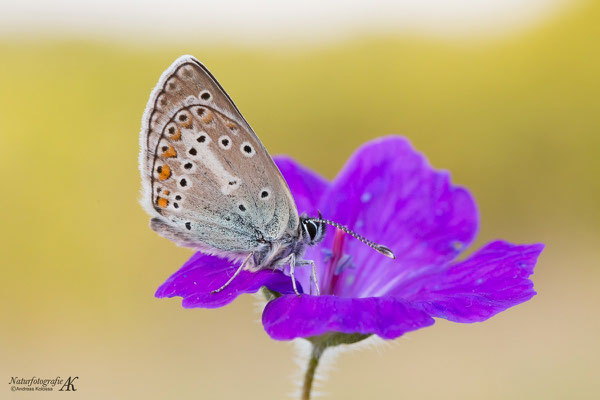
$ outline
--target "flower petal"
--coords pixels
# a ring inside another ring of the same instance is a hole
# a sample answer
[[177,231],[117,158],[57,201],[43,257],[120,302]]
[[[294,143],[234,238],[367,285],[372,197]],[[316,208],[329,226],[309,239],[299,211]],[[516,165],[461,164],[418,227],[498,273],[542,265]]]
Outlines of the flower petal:
[[305,212],[311,216],[317,216],[320,199],[326,191],[330,183],[324,178],[290,158],[285,156],[276,156],[274,160],[286,181],[292,193],[299,213]]
[[266,331],[273,339],[282,340],[289,340],[299,337],[309,337],[331,332],[376,334],[385,339],[393,339],[407,332],[431,325],[435,322],[428,314],[412,306],[403,300],[392,298],[342,298],[328,295],[318,296],[307,296],[285,295],[268,303],[263,313],[262,321]]
[[[448,173],[434,170],[428,163],[424,156],[414,150],[407,139],[396,135],[372,141],[359,148],[333,182],[327,194],[322,199],[322,209],[324,217],[345,225],[371,240],[390,247],[396,256],[396,260],[387,259],[353,238],[346,241],[345,252],[352,255],[356,269],[348,269],[335,281],[332,293],[348,297],[360,297],[383,296],[401,281],[409,277],[425,266],[446,263],[456,257],[474,238],[478,225],[478,215],[475,203],[471,195],[466,189],[452,185]],[[331,234],[323,244],[331,248]]]
[[186,308],[217,308],[228,304],[241,294],[246,293],[255,293],[263,286],[280,293],[294,293],[291,280],[280,271],[264,270],[255,273],[243,271],[224,289],[220,292],[213,294],[209,293],[225,284],[234,273],[237,267],[231,261],[197,252],[184,264],[182,268],[171,276],[157,289],[155,296],[159,298],[179,296],[183,298],[182,306]]
[[516,245],[501,241],[495,241],[487,245],[465,260],[442,268],[432,269],[395,290],[394,295],[399,295],[420,307],[432,316],[446,319],[456,322],[477,322],[485,320],[502,311],[528,300],[536,294],[533,288],[533,282],[528,278],[532,273],[538,257],[544,248],[544,244],[524,245]]

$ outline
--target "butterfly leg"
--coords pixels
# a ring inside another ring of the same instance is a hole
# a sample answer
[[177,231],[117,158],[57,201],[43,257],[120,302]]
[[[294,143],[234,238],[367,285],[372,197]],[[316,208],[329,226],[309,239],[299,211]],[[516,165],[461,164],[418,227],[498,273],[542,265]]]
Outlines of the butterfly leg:
[[310,262],[311,266],[311,277],[315,287],[317,296],[320,296],[320,291],[317,279],[315,262],[312,260],[307,260]]
[[[314,261],[312,260],[298,260],[296,265],[300,266],[303,265],[311,265],[311,282],[315,284],[314,285],[316,290],[316,295],[319,296],[320,294],[320,290],[318,284],[316,273],[316,266]],[[312,296],[312,285],[309,292]]]
[[290,274],[293,286],[294,291],[296,295],[300,296],[300,294],[297,289],[295,277],[294,272],[296,262],[294,254],[290,254],[289,259],[290,270]]
[[247,256],[239,267],[234,274],[224,285],[217,289],[210,292],[210,294],[214,294],[219,292],[226,288],[235,278],[241,271],[250,258],[254,253],[252,252]]

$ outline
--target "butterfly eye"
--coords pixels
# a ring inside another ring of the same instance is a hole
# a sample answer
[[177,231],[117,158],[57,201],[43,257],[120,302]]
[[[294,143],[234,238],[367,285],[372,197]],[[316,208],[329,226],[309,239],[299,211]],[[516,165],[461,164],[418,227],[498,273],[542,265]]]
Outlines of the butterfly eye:
[[308,221],[304,225],[311,240],[311,241],[314,240],[317,234],[317,228],[313,221]]

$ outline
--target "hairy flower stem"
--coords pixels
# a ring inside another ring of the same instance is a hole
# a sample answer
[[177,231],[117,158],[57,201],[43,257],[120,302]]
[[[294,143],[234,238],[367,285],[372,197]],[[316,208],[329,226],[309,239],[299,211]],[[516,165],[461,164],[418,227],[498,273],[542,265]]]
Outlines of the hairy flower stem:
[[311,391],[313,386],[314,378],[316,370],[318,366],[319,361],[326,347],[321,344],[312,344],[312,350],[304,377],[301,400],[310,400]]

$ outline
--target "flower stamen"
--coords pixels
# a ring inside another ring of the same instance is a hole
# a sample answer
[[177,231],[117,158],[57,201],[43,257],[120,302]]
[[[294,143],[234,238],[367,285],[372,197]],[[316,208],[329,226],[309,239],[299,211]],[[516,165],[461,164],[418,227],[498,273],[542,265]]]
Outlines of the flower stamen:
[[351,264],[350,256],[343,252],[346,234],[340,229],[336,228],[335,231],[331,250],[326,252],[326,260],[328,260],[328,265],[325,271],[323,287],[329,289],[327,294],[331,294],[337,280],[337,276],[347,265],[343,264]]

